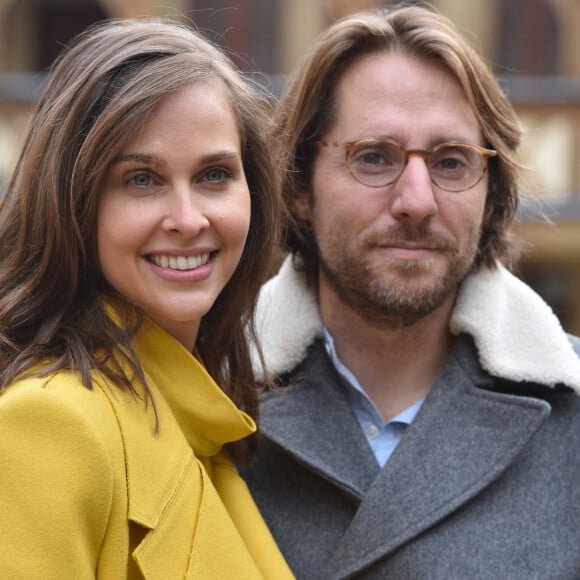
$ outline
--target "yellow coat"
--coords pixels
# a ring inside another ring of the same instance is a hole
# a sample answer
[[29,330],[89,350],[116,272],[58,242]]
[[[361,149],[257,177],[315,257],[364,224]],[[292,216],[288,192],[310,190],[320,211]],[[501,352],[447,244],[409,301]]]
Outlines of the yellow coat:
[[159,327],[148,321],[136,340],[136,348],[155,399],[159,417],[159,430],[156,434],[153,408],[100,378],[92,391],[83,387],[76,372],[60,372],[47,378],[26,378],[8,387],[0,397],[0,579],[9,580],[157,579],[162,580],[193,578],[201,580],[280,579],[293,578],[246,488],[222,446],[251,434],[256,429],[253,420],[238,409],[207,374],[202,365]]

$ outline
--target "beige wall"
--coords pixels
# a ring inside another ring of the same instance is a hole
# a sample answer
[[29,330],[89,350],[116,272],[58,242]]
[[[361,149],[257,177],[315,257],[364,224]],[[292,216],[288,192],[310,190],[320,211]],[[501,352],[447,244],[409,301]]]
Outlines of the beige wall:
[[120,18],[137,18],[153,16],[171,16],[183,11],[190,3],[184,0],[97,0],[111,17]]
[[577,0],[551,0],[552,4],[557,8],[558,20],[561,29],[562,37],[562,46],[566,49],[562,51],[561,58],[562,68],[561,73],[565,75],[573,75],[580,76],[580,2]]

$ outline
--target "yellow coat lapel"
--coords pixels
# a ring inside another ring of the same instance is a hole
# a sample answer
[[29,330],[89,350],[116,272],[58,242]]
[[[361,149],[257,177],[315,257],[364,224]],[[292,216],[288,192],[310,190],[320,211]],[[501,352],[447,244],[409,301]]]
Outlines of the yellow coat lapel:
[[[142,540],[133,552],[133,557],[146,580],[189,578],[293,578],[274,543],[245,486],[223,448],[224,444],[243,438],[255,431],[255,423],[249,416],[239,410],[215,383],[195,358],[154,323],[147,321],[137,337],[135,345],[156,403],[160,429],[156,432],[154,411],[150,402],[144,415],[144,403],[124,393],[112,395],[112,404],[117,410],[125,448],[129,519],[145,529]],[[142,428],[146,420],[148,429]]]

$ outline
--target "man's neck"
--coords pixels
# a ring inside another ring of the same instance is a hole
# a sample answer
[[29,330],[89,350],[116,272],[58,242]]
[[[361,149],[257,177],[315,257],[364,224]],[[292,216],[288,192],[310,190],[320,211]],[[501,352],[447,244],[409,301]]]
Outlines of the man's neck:
[[321,314],[323,322],[333,338],[338,357],[354,375],[373,402],[384,420],[389,420],[422,398],[426,396],[442,369],[449,355],[453,340],[449,328],[449,320],[454,304],[454,297],[450,297],[443,305],[425,317],[406,327],[377,328],[364,320],[342,304],[338,310],[327,304],[321,305]]

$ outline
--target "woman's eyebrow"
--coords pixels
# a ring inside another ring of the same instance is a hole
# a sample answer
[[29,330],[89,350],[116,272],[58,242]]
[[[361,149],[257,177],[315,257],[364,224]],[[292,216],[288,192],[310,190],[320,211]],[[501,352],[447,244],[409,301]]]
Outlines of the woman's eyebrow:
[[130,153],[120,155],[114,158],[113,163],[124,163],[131,162],[144,163],[149,165],[158,166],[162,166],[166,164],[161,158],[156,155],[141,153]]
[[199,160],[202,164],[206,164],[220,161],[233,158],[241,160],[241,156],[238,151],[230,150],[221,150],[216,152],[215,152],[204,155],[201,156]]
[[[154,166],[162,166],[166,165],[166,162],[156,155],[143,153],[129,153],[127,154],[122,154],[114,158],[113,163],[132,163],[130,162],[142,163]],[[208,164],[224,160],[233,158],[241,160],[241,156],[238,151],[230,150],[221,150],[201,156],[198,160],[199,163]]]

